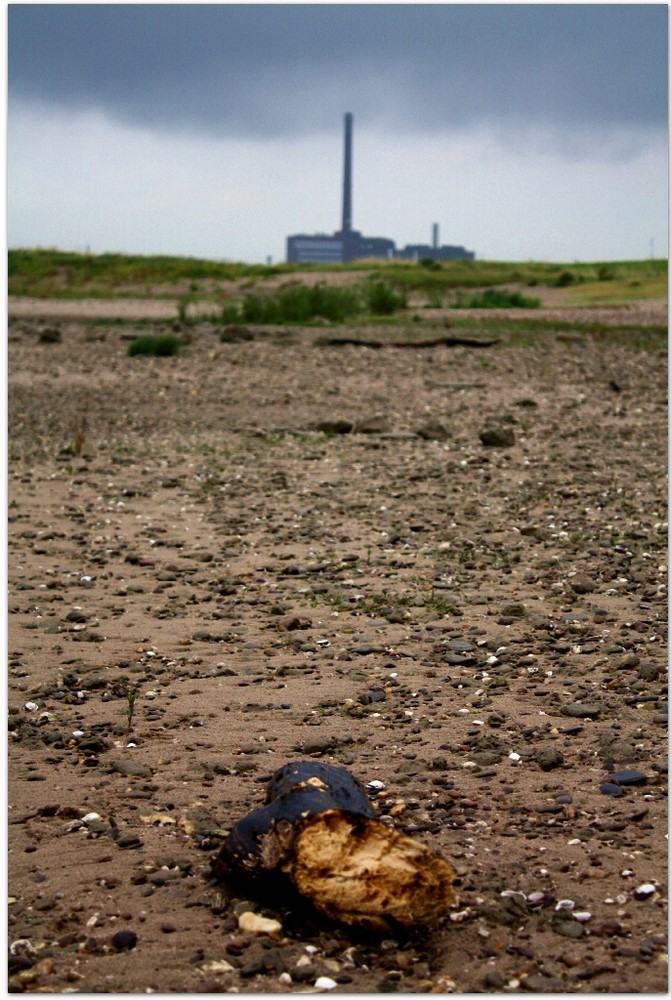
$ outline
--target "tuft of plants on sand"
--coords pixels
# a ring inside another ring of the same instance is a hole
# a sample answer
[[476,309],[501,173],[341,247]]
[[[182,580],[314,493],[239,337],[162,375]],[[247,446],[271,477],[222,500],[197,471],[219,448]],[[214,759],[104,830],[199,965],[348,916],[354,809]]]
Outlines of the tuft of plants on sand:
[[489,288],[482,292],[474,294],[466,298],[459,294],[454,304],[455,308],[539,308],[542,300],[536,297],[525,296],[518,291],[495,288]]
[[282,286],[274,293],[248,293],[240,305],[229,304],[223,309],[222,318],[227,323],[242,322],[260,324],[306,323],[318,320],[340,323],[357,314],[389,315],[406,305],[406,294],[397,292],[393,286],[382,280],[372,280],[346,286],[335,286],[322,281],[311,285],[296,281],[292,281]]
[[144,334],[130,341],[127,351],[129,356],[146,355],[144,356],[164,357],[177,355],[182,344],[181,338],[173,334]]

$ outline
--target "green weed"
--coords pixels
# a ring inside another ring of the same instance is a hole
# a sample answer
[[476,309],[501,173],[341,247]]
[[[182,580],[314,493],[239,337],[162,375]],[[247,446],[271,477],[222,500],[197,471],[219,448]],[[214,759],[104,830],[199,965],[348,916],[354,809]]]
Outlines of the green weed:
[[510,291],[505,289],[490,288],[466,298],[459,294],[455,303],[455,308],[538,308],[541,304],[541,299],[534,297],[525,296],[518,291]]
[[177,355],[182,343],[181,338],[173,334],[145,334],[134,339],[128,344],[127,355],[132,356],[142,355],[160,357],[173,356]]

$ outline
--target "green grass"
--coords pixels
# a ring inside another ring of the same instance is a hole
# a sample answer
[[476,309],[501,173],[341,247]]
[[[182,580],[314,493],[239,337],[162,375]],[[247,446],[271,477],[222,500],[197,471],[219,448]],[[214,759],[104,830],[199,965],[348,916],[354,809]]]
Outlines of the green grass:
[[324,319],[338,323],[366,312],[372,315],[389,315],[406,304],[405,294],[397,292],[388,282],[377,280],[360,282],[341,287],[322,282],[310,285],[297,281],[288,282],[273,293],[248,293],[239,305],[228,303],[222,311],[222,320],[229,323],[242,322],[261,324],[308,323],[318,319]]
[[667,260],[583,263],[505,262],[475,260],[434,262],[429,267],[426,262],[365,260],[343,265],[291,264],[259,265],[162,255],[87,254],[51,249],[17,249],[8,251],[8,289],[10,295],[53,296],[73,298],[82,296],[175,295],[175,286],[179,286],[182,294],[188,291],[193,301],[211,297],[214,291],[225,297],[224,284],[232,282],[248,281],[250,291],[258,281],[272,277],[316,273],[351,274],[355,284],[363,271],[372,282],[381,281],[394,289],[396,294],[419,292],[437,300],[440,295],[460,289],[481,289],[512,284],[531,287],[541,285],[564,289],[566,293],[593,296],[589,301],[616,301],[611,297],[622,295],[626,298],[662,298],[666,296]]
[[519,291],[511,291],[506,289],[488,288],[482,292],[471,295],[465,298],[459,294],[454,304],[454,308],[539,308],[542,300],[536,297],[523,296]]
[[181,338],[172,334],[145,334],[134,339],[128,344],[127,355],[132,356],[142,355],[146,356],[164,357],[177,355],[182,344]]
[[120,254],[84,254],[55,250],[33,249],[9,249],[8,254],[9,295],[17,295],[75,297],[82,294],[99,295],[120,294],[121,289],[130,289],[124,294],[137,294],[137,290],[157,285],[172,285],[189,282],[189,290],[194,299],[198,296],[199,288],[193,284],[198,281],[236,281],[248,277],[265,277],[294,270],[288,265],[265,266],[228,262],[219,262],[187,257],[126,255]]

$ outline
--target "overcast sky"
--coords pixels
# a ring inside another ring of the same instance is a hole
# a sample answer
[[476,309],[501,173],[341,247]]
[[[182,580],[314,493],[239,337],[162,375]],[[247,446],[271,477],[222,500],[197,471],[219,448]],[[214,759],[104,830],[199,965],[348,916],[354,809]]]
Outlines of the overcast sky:
[[343,114],[354,114],[353,225],[366,235],[391,237],[399,245],[431,241],[431,223],[440,224],[440,242],[462,244],[486,259],[607,260],[667,255],[667,5],[255,4],[9,4],[8,233],[9,246],[55,246],[65,249],[180,254],[250,262],[285,259],[287,234],[335,231],[341,220]]

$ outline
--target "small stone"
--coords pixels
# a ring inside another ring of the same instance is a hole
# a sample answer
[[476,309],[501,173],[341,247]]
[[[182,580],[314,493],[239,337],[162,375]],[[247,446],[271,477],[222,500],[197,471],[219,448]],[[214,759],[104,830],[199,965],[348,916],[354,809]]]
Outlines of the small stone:
[[539,749],[535,755],[535,760],[542,770],[547,771],[562,766],[564,762],[564,758],[561,752],[556,747],[548,746]]
[[282,929],[282,924],[276,919],[264,917],[252,911],[246,911],[238,916],[238,926],[242,932],[263,935],[270,935],[279,933]]
[[626,769],[611,773],[610,777],[613,782],[623,786],[634,786],[647,784],[647,776],[641,772],[634,770]]
[[570,583],[571,588],[575,593],[580,595],[594,592],[597,588],[597,583],[589,577],[582,575],[573,578]]
[[310,963],[307,963],[302,965],[300,964],[291,967],[289,971],[292,981],[299,983],[312,981],[316,975],[317,971],[315,966]]
[[143,846],[143,842],[140,837],[131,833],[123,834],[117,838],[116,843],[119,848],[124,849],[134,849]]
[[138,941],[138,937],[137,933],[131,930],[120,930],[113,935],[111,942],[113,948],[118,951],[131,950],[136,947]]
[[651,897],[657,890],[653,884],[649,883],[645,883],[638,886],[633,893],[634,898],[638,901],[644,901]]
[[351,421],[344,419],[323,420],[314,425],[315,430],[329,435],[348,434],[352,432],[354,425]]
[[334,980],[329,977],[325,976],[321,976],[315,981],[314,985],[316,989],[321,990],[328,991],[336,988],[338,984]]
[[623,790],[620,785],[610,782],[605,782],[599,786],[601,794],[617,797],[624,794]]
[[430,420],[420,426],[415,430],[415,434],[425,440],[446,440],[451,436],[449,431],[445,424],[437,420]]
[[603,709],[603,705],[599,703],[587,703],[577,702],[562,706],[561,711],[564,715],[575,718],[595,718],[599,716]]
[[583,937],[585,933],[585,928],[581,923],[570,919],[561,919],[552,923],[553,930],[559,935],[575,939]]
[[639,666],[640,660],[636,654],[632,653],[627,653],[615,660],[613,664],[615,668],[623,670],[628,669],[634,669]]
[[515,434],[511,427],[502,426],[500,427],[491,427],[483,429],[479,435],[481,443],[486,447],[512,447],[515,443]]

